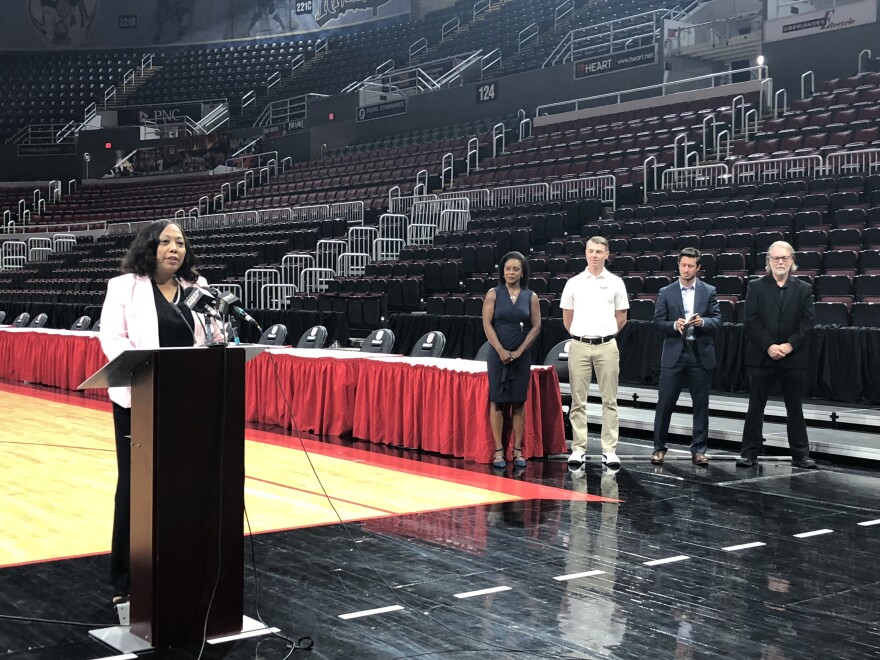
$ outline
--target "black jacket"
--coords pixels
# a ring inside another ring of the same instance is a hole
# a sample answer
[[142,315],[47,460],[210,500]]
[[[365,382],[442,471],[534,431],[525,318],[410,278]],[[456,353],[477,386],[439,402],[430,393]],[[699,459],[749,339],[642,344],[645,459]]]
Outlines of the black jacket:
[[[811,285],[791,275],[788,280],[783,306],[779,302],[778,285],[771,274],[749,283],[745,306],[745,334],[748,341],[745,358],[746,365],[750,367],[770,367],[778,363],[783,369],[805,369],[810,334],[815,322],[814,304]],[[778,361],[769,357],[767,351],[770,345],[790,343],[793,349],[790,354]]]

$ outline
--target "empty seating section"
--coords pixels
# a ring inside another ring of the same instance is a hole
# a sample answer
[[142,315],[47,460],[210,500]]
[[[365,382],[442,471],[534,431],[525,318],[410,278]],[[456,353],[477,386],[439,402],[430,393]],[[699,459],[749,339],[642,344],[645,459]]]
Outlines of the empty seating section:
[[38,216],[32,216],[31,224],[63,225],[72,230],[85,229],[88,223],[136,222],[174,216],[181,209],[186,213],[202,204],[201,212],[205,213],[216,196],[221,194],[224,183],[234,189],[237,181],[242,178],[241,172],[214,176],[194,176],[167,178],[136,179],[108,182],[95,181],[86,183],[74,192],[62,195],[61,200],[46,205],[46,210]]
[[103,90],[122,80],[125,73],[140,64],[142,53],[134,51],[106,52],[53,52],[29,53],[7,52],[0,54],[0,89],[3,93],[0,99],[0,138],[6,139],[28,124],[66,124],[71,120],[83,121],[85,108],[92,103],[103,99]]
[[[538,295],[543,316],[561,316],[559,297],[568,279],[586,268],[584,253],[588,237],[599,234],[610,240],[611,270],[622,276],[631,300],[631,318],[651,320],[658,292],[677,277],[676,252],[687,246],[703,251],[702,276],[716,287],[725,322],[741,322],[750,280],[763,274],[767,249],[777,240],[789,241],[797,250],[798,276],[813,286],[819,324],[880,326],[880,155],[843,169],[817,169],[813,177],[774,174],[749,180],[730,177],[711,187],[642,190],[645,158],[654,156],[661,170],[676,161],[676,137],[686,135],[687,148],[701,149],[705,116],[730,117],[730,99],[721,88],[718,97],[618,113],[612,105],[602,116],[537,127],[531,137],[517,141],[518,116],[499,117],[391,136],[332,152],[317,161],[297,163],[239,190],[242,173],[89,183],[51,203],[32,216],[31,224],[64,225],[75,231],[95,222],[128,223],[174,216],[178,210],[229,213],[344,202],[365,202],[365,226],[376,227],[394,185],[409,196],[421,170],[427,170],[432,188],[437,188],[443,155],[453,153],[456,173],[451,191],[569,180],[611,174],[616,178],[618,206],[612,211],[596,199],[562,198],[492,207],[473,205],[466,229],[436,233],[431,244],[406,245],[393,260],[371,261],[361,273],[334,276],[315,290],[285,293],[282,304],[294,309],[345,311],[353,328],[380,328],[391,311],[480,316],[486,291],[497,284],[497,262],[511,249],[528,255],[531,287]],[[310,61],[282,84],[285,95],[320,91],[334,93],[353,80],[365,78],[383,59],[407,60],[409,44],[466,8],[462,2],[426,22],[385,26],[330,38],[331,57],[315,56],[315,44],[308,41],[167,52],[158,57],[162,70],[142,85],[130,101],[144,103],[238,95],[264,84],[264,78],[303,55]],[[764,120],[756,134],[734,145],[725,163],[880,149],[880,73],[868,73],[829,82],[776,117]],[[244,285],[248,269],[280,267],[286,254],[313,254],[321,239],[345,240],[352,223],[338,219],[234,223],[186,229],[202,261],[201,270],[211,283]],[[115,274],[132,235],[112,235],[80,240],[74,248],[0,273],[0,299],[101,304],[107,280]],[[430,57],[495,46],[509,51],[524,20],[553,28],[552,17],[559,0],[512,1],[498,7],[446,39]],[[657,4],[637,1],[590,3],[592,20],[652,9]],[[97,73],[94,85],[133,65],[117,53],[91,65]],[[76,108],[85,93],[67,88],[68,96],[34,114],[55,121],[51,108]],[[18,199],[30,199],[32,188],[13,188],[0,193],[1,207],[17,212]],[[96,57],[88,54],[21,56],[52,72],[56,60]],[[492,156],[492,125],[504,122],[510,138],[505,149]],[[466,171],[468,143],[475,136],[480,144],[480,164]],[[522,52],[510,67],[535,66],[538,58]],[[19,126],[18,119],[0,113],[0,131]],[[20,83],[8,66],[2,85]],[[577,9],[570,23],[583,19],[584,8]]]
[[[84,111],[91,103],[104,104],[104,91],[121,82],[127,71],[138,69],[144,56],[152,56],[154,69],[119,101],[132,106],[215,99],[229,100],[233,126],[251,126],[268,101],[295,97],[308,93],[337,94],[349,84],[374,76],[378,67],[392,61],[394,70],[483,49],[484,54],[499,48],[502,57],[495,75],[504,75],[541,67],[545,59],[570,30],[675,4],[653,0],[598,1],[579,6],[558,21],[554,18],[560,0],[510,0],[474,17],[474,0],[459,0],[454,6],[429,13],[421,21],[398,21],[351,31],[327,32],[321,39],[293,36],[290,40],[215,47],[165,47],[160,51],[3,53],[0,89],[4,92],[0,107],[0,137],[8,137],[28,124],[62,124],[83,120]],[[538,28],[537,36],[520,47],[520,32],[534,23]],[[410,59],[410,46],[425,37],[431,48]],[[256,102],[242,109],[242,98],[250,92],[256,93]],[[442,38],[443,28],[457,19],[460,25]],[[272,75],[280,74],[280,82],[269,87],[267,83]]]

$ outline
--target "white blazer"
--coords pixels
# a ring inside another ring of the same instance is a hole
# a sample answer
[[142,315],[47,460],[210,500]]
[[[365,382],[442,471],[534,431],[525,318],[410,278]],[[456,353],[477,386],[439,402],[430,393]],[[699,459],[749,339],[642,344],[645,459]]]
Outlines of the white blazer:
[[[102,309],[99,338],[103,352],[111,361],[124,351],[134,348],[141,349],[159,348],[158,320],[152,284],[150,277],[125,274],[109,280],[106,297]],[[112,387],[107,389],[111,400],[126,409],[131,407],[131,391],[129,387]],[[195,345],[205,345],[205,317],[192,311],[194,324]],[[215,341],[223,341],[223,335],[218,323],[212,323],[212,330]],[[196,284],[200,286],[207,286],[207,281],[200,277]],[[180,280],[181,287],[194,286],[191,282]]]

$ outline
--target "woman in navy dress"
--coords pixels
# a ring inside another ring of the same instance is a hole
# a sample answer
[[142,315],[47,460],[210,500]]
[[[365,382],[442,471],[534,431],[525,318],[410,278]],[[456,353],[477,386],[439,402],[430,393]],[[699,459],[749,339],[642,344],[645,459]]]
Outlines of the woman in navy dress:
[[487,291],[482,310],[483,329],[494,350],[488,357],[488,368],[490,411],[490,422],[495,448],[493,467],[506,468],[505,452],[502,443],[505,404],[510,406],[514,439],[513,455],[515,467],[523,468],[526,464],[522,451],[524,428],[524,408],[530,376],[531,359],[529,349],[540,334],[541,318],[537,295],[528,289],[528,262],[520,252],[508,252],[499,263],[499,286]]

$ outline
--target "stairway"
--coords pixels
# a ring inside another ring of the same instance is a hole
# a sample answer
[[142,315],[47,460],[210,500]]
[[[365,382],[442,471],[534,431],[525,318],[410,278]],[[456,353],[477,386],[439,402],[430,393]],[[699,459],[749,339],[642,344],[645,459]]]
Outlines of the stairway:
[[116,96],[108,102],[100,109],[114,109],[125,106],[128,100],[148,81],[163,67],[154,65],[142,72],[135,68],[135,74],[131,83],[127,84],[124,92],[120,83],[116,85]]

